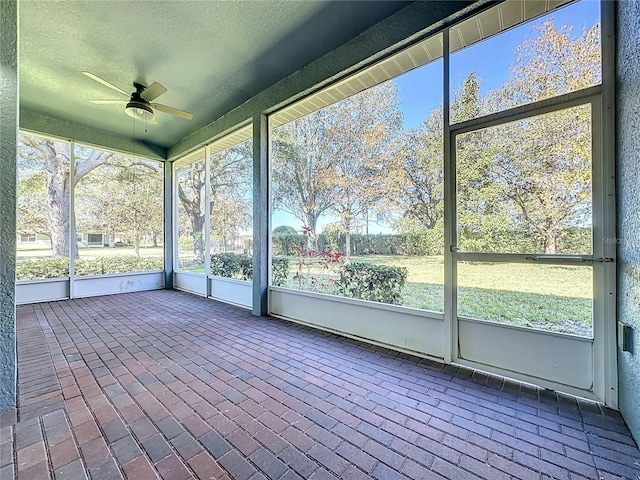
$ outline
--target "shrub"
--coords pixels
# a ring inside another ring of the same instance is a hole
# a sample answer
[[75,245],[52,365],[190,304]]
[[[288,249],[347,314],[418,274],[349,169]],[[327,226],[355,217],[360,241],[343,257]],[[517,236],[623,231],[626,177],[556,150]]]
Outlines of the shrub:
[[285,257],[272,257],[272,285],[277,286],[284,286],[289,273],[289,259]]
[[400,304],[402,299],[401,295],[401,291],[406,282],[408,273],[406,268],[402,267],[393,267],[366,263],[354,262],[344,266],[340,273],[340,279],[338,283],[338,287],[340,294],[349,297],[392,304]]
[[16,276],[17,280],[33,280],[55,278],[63,278],[69,276],[69,259],[65,258],[52,258],[48,259],[23,261],[18,261],[16,265]]
[[135,272],[155,270],[163,270],[163,258],[146,257],[122,256],[120,257],[103,257],[96,259],[79,259],[74,261],[74,268],[76,276],[85,276],[107,274],[130,273]]
[[295,255],[295,247],[306,247],[308,239],[306,235],[300,234],[274,234],[272,236],[273,256],[290,256]]
[[[444,236],[442,228],[435,228],[424,232],[393,234],[373,234],[369,235],[357,234],[351,234],[351,255],[369,255],[373,254],[384,255],[442,255],[444,250]],[[307,248],[308,236],[301,234],[274,234],[272,238],[273,254],[278,255],[294,256],[296,247]],[[346,237],[344,233],[334,232],[328,232],[317,235],[317,248],[320,252],[337,251],[346,251]]]
[[247,281],[252,280],[253,276],[253,258],[249,256],[238,256],[238,263],[240,275],[243,280]]
[[[74,261],[75,276],[85,276],[107,274],[129,273],[142,271],[163,270],[163,258],[125,256],[119,257],[104,257],[96,259],[78,259]],[[19,261],[16,266],[16,274],[17,280],[28,280],[69,277],[69,259],[50,258],[31,261]]]
[[[252,256],[240,255],[233,253],[222,253],[211,255],[211,274],[217,276],[228,278],[236,278],[248,281],[252,280],[253,276],[253,260]],[[272,257],[272,264],[273,285],[280,286],[284,285],[289,272],[289,259],[281,257]]]
[[220,253],[211,255],[211,275],[229,278],[232,278],[240,273],[240,265],[238,257],[235,253]]
[[297,233],[296,229],[290,226],[284,225],[277,227],[273,229],[272,234],[275,235],[297,235]]
[[194,237],[192,236],[181,236],[178,240],[178,248],[180,252],[192,252],[194,248]]

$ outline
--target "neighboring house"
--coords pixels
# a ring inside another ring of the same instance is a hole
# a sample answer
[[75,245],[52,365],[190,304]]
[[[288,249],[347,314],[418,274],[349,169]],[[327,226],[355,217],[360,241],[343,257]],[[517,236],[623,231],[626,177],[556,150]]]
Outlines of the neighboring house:
[[21,250],[36,249],[51,248],[51,244],[50,237],[46,235],[37,233],[23,233],[17,235],[17,249]]
[[113,235],[109,235],[104,233],[96,233],[78,232],[77,237],[78,247],[113,247],[117,243],[125,243],[125,235],[123,234],[117,233]]
[[[125,243],[125,235],[120,233],[112,235],[101,233],[94,233],[78,232],[77,237],[78,247],[112,247],[117,243]],[[50,237],[44,234],[27,233],[17,234],[17,249],[22,250],[26,250],[47,249],[51,248],[51,242]]]

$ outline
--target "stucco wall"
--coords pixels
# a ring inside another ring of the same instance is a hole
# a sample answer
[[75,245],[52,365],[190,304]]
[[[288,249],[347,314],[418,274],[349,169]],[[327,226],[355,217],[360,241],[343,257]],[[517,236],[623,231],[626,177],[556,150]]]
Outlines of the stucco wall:
[[15,295],[16,200],[16,164],[18,99],[17,50],[17,2],[10,0],[1,0],[0,5],[0,412],[13,408],[16,404],[16,360]]
[[617,181],[618,255],[618,319],[633,326],[633,352],[618,351],[620,408],[623,415],[637,442],[640,443],[640,64],[638,35],[640,34],[640,1],[622,1],[617,3],[616,21],[617,25],[616,85],[617,93]]

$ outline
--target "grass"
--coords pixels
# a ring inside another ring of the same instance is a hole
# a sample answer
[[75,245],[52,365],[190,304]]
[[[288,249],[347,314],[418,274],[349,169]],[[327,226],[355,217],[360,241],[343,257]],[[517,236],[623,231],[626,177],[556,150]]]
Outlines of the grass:
[[[96,247],[92,248],[84,247],[78,249],[79,257],[85,259],[91,259],[103,257],[130,256],[135,256],[135,251],[133,247],[118,247],[114,248],[104,247]],[[52,257],[52,253],[51,249],[17,249],[17,260],[34,260],[40,258],[48,258]],[[163,246],[156,247],[140,247],[140,257],[163,257]]]
[[[585,336],[592,336],[592,277],[590,268],[526,264],[505,264],[461,262],[458,266],[458,314],[462,316]],[[407,268],[408,280],[402,290],[403,305],[443,313],[444,303],[444,265],[442,257],[394,256],[373,255],[353,257],[353,260]],[[312,267],[310,274],[317,276],[319,284],[331,277]],[[289,281],[287,287],[298,288],[298,282]],[[334,293],[330,285],[324,292]],[[292,269],[296,260],[292,257]],[[310,289],[308,284],[302,288]]]
[[[590,268],[584,267],[526,264],[510,264],[463,262],[458,264],[458,314],[462,316],[585,336],[592,336],[592,274]],[[403,305],[431,311],[444,312],[444,263],[442,257],[371,255],[354,257],[354,261],[367,262],[388,266],[405,267],[408,272],[408,280],[402,290]],[[312,285],[308,277],[302,283],[292,279],[297,261],[296,257],[290,257],[290,272],[286,287],[336,294],[336,290],[333,283],[328,280],[339,278],[336,273],[328,274],[318,266],[313,266],[305,273],[305,277],[315,276],[316,282]],[[197,273],[204,273],[204,265],[195,265],[181,270]]]

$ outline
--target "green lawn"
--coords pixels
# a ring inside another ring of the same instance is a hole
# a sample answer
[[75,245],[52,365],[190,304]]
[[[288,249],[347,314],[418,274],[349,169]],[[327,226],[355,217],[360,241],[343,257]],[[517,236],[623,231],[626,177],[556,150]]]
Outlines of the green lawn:
[[[93,248],[79,248],[78,251],[80,258],[90,259],[104,257],[129,256],[135,256],[135,251],[133,247],[118,247],[114,248],[104,247],[95,247]],[[52,253],[51,249],[17,249],[17,260],[34,260],[40,258],[48,258],[52,257]],[[163,246],[156,247],[140,247],[140,257],[163,257]]]
[[[523,264],[465,263],[458,264],[458,313],[462,316],[587,336],[591,336],[592,312],[592,275],[589,267]],[[352,261],[367,262],[388,266],[405,267],[408,272],[408,279],[402,291],[402,305],[437,312],[443,312],[444,300],[444,266],[442,257],[371,255],[352,257]],[[334,281],[338,279],[337,271],[325,271],[317,264],[302,269],[303,281],[293,279],[297,266],[297,257],[290,257],[290,271],[286,287],[336,294]],[[186,266],[181,270],[204,274],[204,265]],[[310,277],[314,277],[315,283],[311,283]]]
[[[474,263],[466,262],[458,266],[458,313],[463,316],[586,336],[591,336],[592,312],[592,277],[590,268],[546,265]],[[352,260],[407,268],[409,278],[402,291],[403,305],[442,313],[444,302],[444,266],[442,257],[392,256],[373,255],[352,257]],[[303,288],[335,293],[327,279],[338,276],[325,274],[318,268],[311,268],[309,273],[318,279],[314,287],[305,282]],[[286,286],[298,288],[298,283],[290,279]],[[295,267],[296,259],[291,257],[291,273]],[[317,286],[324,284],[328,287],[323,290]]]

